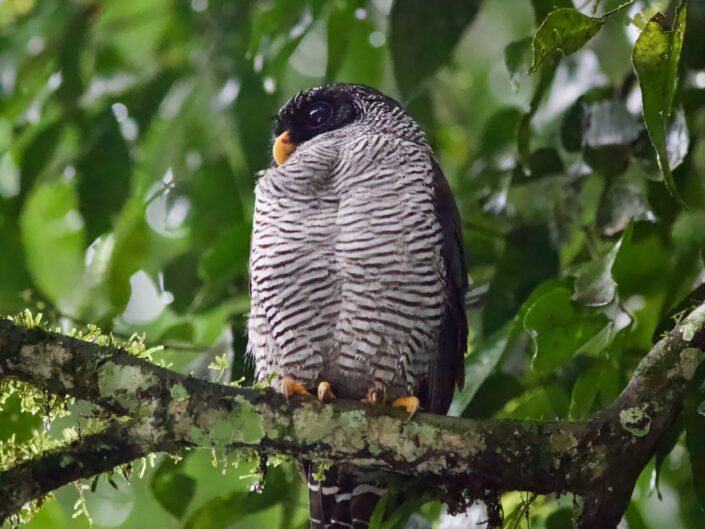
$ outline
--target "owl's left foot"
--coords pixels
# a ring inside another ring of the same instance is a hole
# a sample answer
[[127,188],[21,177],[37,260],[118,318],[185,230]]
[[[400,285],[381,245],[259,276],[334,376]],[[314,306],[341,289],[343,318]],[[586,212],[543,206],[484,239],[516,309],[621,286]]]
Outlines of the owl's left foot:
[[332,401],[336,399],[336,397],[331,388],[330,383],[323,381],[319,383],[317,390],[317,396],[319,401],[324,402],[328,402]]
[[395,399],[392,403],[392,407],[396,407],[403,408],[409,413],[409,420],[416,414],[420,407],[420,402],[418,398],[414,396],[410,396],[408,397],[403,397]]
[[289,378],[283,378],[281,384],[281,391],[285,398],[288,400],[289,397],[295,394],[307,396],[311,396],[307,389],[301,384]]

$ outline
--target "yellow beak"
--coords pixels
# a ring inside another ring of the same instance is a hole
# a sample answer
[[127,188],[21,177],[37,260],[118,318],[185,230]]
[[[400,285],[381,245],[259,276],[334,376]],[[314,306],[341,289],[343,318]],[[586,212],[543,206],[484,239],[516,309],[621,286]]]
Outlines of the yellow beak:
[[289,131],[285,131],[277,137],[273,147],[273,158],[278,166],[282,165],[296,149],[296,145],[291,140]]

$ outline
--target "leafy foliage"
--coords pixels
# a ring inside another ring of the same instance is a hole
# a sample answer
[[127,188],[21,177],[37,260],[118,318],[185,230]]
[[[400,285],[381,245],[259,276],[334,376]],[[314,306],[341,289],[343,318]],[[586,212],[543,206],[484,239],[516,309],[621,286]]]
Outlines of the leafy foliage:
[[[328,80],[367,82],[400,100],[425,129],[454,190],[462,216],[472,287],[468,308],[471,330],[465,387],[451,407],[454,415],[526,419],[583,418],[608,405],[624,386],[638,361],[678,313],[703,299],[705,237],[705,4],[701,1],[572,1],[270,0],[255,3],[242,0],[103,0],[25,0],[0,3],[0,314],[18,314],[25,324],[61,326],[65,332],[96,323],[80,336],[102,343],[126,343],[135,353],[197,376],[252,383],[251,365],[244,357],[244,324],[248,308],[247,265],[255,173],[270,163],[270,116],[296,91]],[[305,490],[291,464],[271,468],[262,493],[250,489],[255,463],[243,461],[213,469],[209,453],[185,452],[178,463],[166,458],[135,463],[134,473],[60,490],[40,507],[28,525],[37,529],[89,526],[85,515],[73,520],[74,507],[91,515],[94,527],[305,527]],[[625,517],[628,528],[691,528],[703,526],[702,387],[690,390],[682,423],[675,423],[656,458],[662,502],[649,492],[652,466],[642,474]],[[22,384],[0,381],[0,452],[5,465],[99,426],[87,404],[54,401]],[[523,497],[515,491],[501,498],[509,527],[566,528],[570,498]],[[419,507],[411,500],[376,514],[379,527],[399,526],[413,512],[414,528],[457,523],[436,504]]]

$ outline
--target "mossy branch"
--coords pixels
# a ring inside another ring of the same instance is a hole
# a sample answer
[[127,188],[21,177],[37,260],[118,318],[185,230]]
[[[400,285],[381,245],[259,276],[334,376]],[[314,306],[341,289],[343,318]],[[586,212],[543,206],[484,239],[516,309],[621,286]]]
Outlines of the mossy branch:
[[31,329],[0,319],[0,380],[7,377],[22,380],[52,393],[90,401],[130,420],[113,424],[104,431],[0,473],[0,520],[18,511],[23,505],[70,481],[100,473],[122,463],[156,451],[174,451],[184,447],[213,447],[245,449],[334,461],[340,464],[362,466],[421,479],[436,486],[475,498],[511,490],[533,491],[540,494],[572,492],[583,498],[577,526],[583,529],[615,527],[627,506],[636,478],[654,453],[659,436],[669,429],[680,410],[682,394],[702,357],[705,304],[694,311],[654,346],[641,362],[626,389],[610,407],[583,422],[553,421],[475,420],[420,413],[410,422],[402,412],[389,409],[374,410],[357,402],[343,401],[323,405],[313,399],[292,399],[288,402],[272,389],[233,388],[173,372],[136,357],[119,348],[102,346],[37,328]]

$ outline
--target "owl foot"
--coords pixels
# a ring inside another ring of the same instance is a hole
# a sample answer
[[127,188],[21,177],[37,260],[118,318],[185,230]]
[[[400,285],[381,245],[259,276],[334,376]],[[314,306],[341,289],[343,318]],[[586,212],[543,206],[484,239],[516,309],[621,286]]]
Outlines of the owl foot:
[[368,390],[367,394],[361,401],[361,402],[372,405],[372,406],[376,406],[380,404],[384,401],[384,391],[380,388],[375,387]]
[[407,397],[403,397],[395,399],[392,403],[392,407],[396,407],[403,408],[409,413],[409,420],[413,417],[420,408],[420,402],[418,398],[414,396]]
[[330,384],[326,380],[319,383],[317,390],[317,396],[319,401],[324,402],[328,402],[332,401],[336,399],[336,397],[331,388]]
[[281,391],[285,398],[288,400],[289,397],[295,394],[307,396],[311,396],[307,389],[301,384],[289,378],[283,378],[281,384]]

